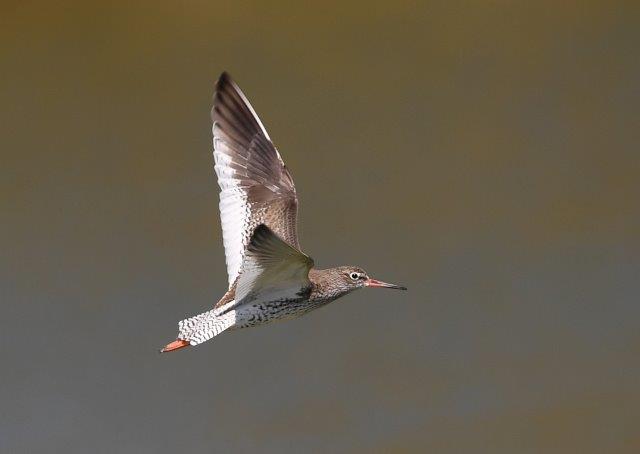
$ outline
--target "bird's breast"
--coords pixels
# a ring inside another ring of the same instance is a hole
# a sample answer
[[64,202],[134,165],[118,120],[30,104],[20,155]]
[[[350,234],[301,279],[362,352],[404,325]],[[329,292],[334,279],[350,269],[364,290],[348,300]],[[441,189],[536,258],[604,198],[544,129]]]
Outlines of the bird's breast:
[[301,316],[318,307],[319,304],[304,297],[289,298],[274,300],[255,300],[238,308],[237,313],[239,320],[243,326],[253,326],[279,320],[294,318]]

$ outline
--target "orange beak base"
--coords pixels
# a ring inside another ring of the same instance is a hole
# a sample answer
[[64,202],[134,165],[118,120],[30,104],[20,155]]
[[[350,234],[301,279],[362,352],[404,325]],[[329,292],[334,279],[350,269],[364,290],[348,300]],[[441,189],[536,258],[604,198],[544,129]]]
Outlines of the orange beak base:
[[407,288],[403,286],[401,286],[394,284],[387,283],[374,279],[370,278],[366,281],[365,282],[365,286],[370,287],[386,288],[402,290],[407,290]]

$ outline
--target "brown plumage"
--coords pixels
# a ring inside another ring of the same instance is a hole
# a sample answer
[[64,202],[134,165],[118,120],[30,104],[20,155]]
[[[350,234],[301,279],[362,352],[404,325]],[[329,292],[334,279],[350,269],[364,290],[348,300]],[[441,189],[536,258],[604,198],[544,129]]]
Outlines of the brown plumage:
[[371,279],[363,269],[353,266],[344,266],[327,269],[313,268],[313,260],[300,250],[297,232],[297,216],[298,200],[292,177],[255,112],[244,95],[227,73],[223,73],[217,83],[211,112],[215,170],[220,188],[220,210],[229,286],[228,290],[211,310],[180,322],[178,339],[165,347],[162,351],[170,351],[201,343],[226,330],[247,327],[299,316],[362,287],[406,288]]

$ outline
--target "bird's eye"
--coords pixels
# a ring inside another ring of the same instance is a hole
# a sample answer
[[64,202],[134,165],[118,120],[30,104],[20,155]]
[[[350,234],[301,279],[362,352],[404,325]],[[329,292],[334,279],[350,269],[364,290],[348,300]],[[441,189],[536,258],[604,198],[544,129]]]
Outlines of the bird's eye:
[[359,277],[359,273],[353,272],[350,275],[351,279],[353,280],[357,280]]

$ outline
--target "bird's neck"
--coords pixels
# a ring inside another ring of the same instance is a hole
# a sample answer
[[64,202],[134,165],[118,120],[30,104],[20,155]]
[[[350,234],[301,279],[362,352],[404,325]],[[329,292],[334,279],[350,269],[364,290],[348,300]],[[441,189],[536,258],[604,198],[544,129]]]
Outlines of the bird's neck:
[[339,285],[338,268],[320,269],[312,268],[309,272],[309,279],[313,285],[309,299],[312,301],[318,301],[329,302],[334,300],[350,291]]

